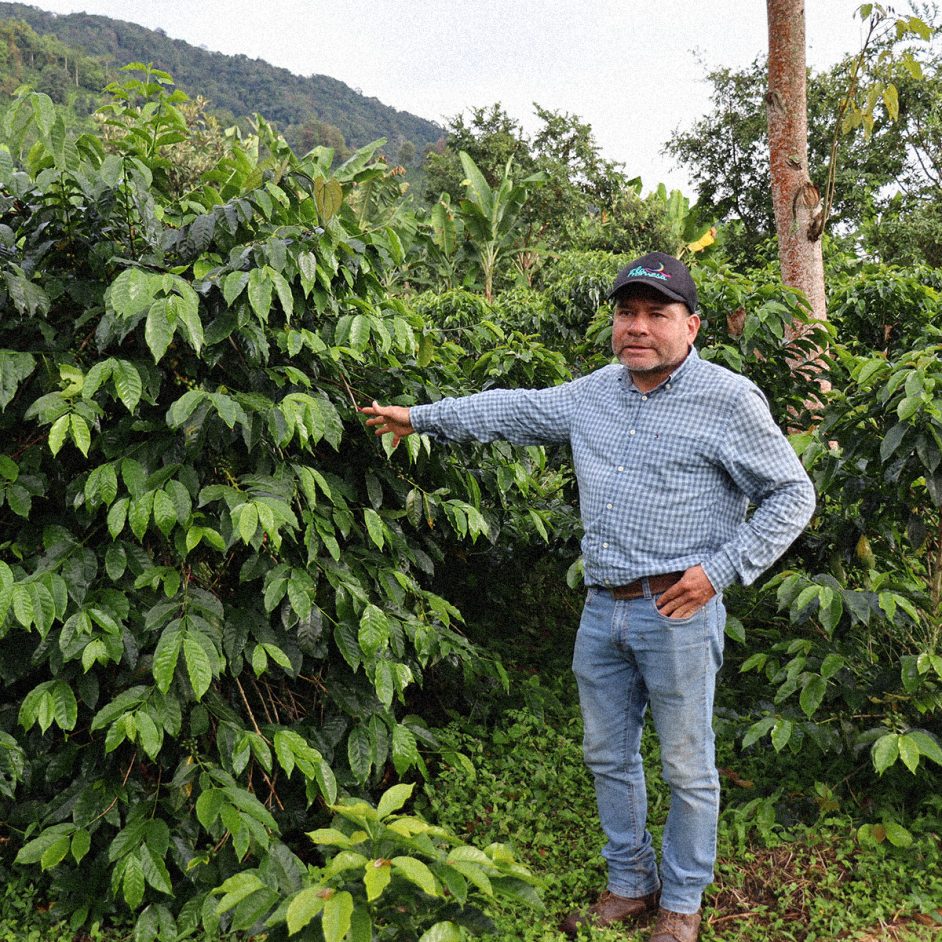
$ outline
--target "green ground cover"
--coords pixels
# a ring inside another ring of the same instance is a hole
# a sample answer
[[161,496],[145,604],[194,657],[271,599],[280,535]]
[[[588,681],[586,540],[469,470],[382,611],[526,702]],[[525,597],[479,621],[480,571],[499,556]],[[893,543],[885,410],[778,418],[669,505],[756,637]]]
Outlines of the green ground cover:
[[[918,815],[906,822],[913,843],[895,848],[888,840],[869,846],[861,843],[857,830],[866,817],[866,805],[833,809],[834,800],[815,794],[801,761],[784,754],[772,757],[769,749],[746,757],[721,729],[718,750],[724,790],[716,881],[707,894],[702,942],[811,942],[815,940],[924,940],[938,938],[942,928],[942,804],[929,798]],[[565,937],[555,929],[567,911],[594,898],[604,885],[602,846],[590,778],[581,761],[581,727],[574,683],[562,661],[557,673],[535,698],[536,682],[527,683],[527,699],[540,705],[509,710],[492,724],[455,721],[446,732],[451,745],[470,761],[444,764],[426,789],[427,813],[481,847],[491,841],[507,842],[544,881],[544,913],[509,908],[497,916],[494,941],[559,942]],[[644,743],[650,802],[649,814],[656,844],[667,812],[669,794],[660,778],[656,738],[646,733]],[[633,931],[584,931],[584,938],[642,940],[650,927],[644,922]]]
[[[861,841],[859,828],[867,819],[867,801],[837,808],[833,794],[815,792],[807,757],[771,756],[769,749],[740,750],[723,706],[718,710],[718,749],[724,793],[715,883],[707,893],[702,942],[809,942],[844,939],[860,942],[924,942],[942,937],[942,801],[930,795],[904,823],[913,841],[905,847]],[[565,937],[555,928],[567,911],[592,899],[604,884],[602,847],[590,777],[581,760],[581,726],[574,682],[568,671],[567,639],[557,638],[551,648],[532,639],[516,653],[542,665],[538,674],[531,663],[518,663],[511,671],[510,693],[498,707],[490,704],[485,713],[458,716],[440,732],[444,749],[415,809],[481,848],[494,841],[509,843],[542,880],[543,911],[515,905],[496,910],[490,942],[561,942]],[[129,927],[84,930],[77,934],[57,922],[39,886],[6,867],[0,873],[7,886],[0,900],[0,942],[129,942],[136,937]],[[649,813],[656,844],[668,809],[668,793],[660,777],[657,739],[647,732],[643,741],[650,798]],[[643,921],[631,930],[583,930],[583,939],[641,941],[651,926]]]

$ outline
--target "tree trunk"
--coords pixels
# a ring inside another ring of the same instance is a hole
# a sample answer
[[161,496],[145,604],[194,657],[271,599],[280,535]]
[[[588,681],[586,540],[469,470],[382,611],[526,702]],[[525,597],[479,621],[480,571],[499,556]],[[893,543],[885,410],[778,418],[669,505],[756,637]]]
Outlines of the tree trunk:
[[823,211],[821,198],[808,173],[805,32],[804,0],[766,0],[769,38],[767,106],[772,194],[783,282],[804,292],[817,319],[827,320],[821,238]]

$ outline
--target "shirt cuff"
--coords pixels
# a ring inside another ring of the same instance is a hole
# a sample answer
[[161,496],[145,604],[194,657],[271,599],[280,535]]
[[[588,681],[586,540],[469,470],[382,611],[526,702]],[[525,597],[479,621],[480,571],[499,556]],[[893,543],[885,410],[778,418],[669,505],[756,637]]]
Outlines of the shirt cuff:
[[703,569],[715,591],[719,593],[738,580],[738,574],[736,570],[725,551],[722,549],[709,559],[701,564]]
[[425,433],[429,431],[426,414],[431,409],[431,404],[425,404],[421,405],[415,405],[410,407],[409,418],[411,424],[416,432],[421,433]]

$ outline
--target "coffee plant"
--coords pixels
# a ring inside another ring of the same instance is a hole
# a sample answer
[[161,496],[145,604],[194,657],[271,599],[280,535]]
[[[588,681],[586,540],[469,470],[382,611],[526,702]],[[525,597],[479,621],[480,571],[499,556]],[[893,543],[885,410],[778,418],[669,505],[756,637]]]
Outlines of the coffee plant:
[[[180,96],[165,73],[136,64],[109,91],[98,134],[72,135],[47,97],[23,91],[6,114],[0,155],[0,520],[0,671],[6,689],[0,719],[0,782],[8,825],[20,835],[18,862],[52,872],[54,894],[77,926],[121,903],[141,914],[137,937],[169,939],[218,922],[216,888],[243,870],[263,871],[270,900],[294,891],[300,870],[298,834],[346,807],[342,796],[426,770],[423,754],[437,743],[409,701],[416,687],[442,669],[451,683],[486,676],[502,682],[502,669],[465,640],[458,610],[427,586],[453,544],[494,540],[504,527],[526,541],[552,526],[558,482],[539,449],[477,452],[481,469],[416,437],[394,453],[365,430],[356,409],[374,398],[421,398],[466,388],[465,367],[496,341],[492,330],[453,339],[383,290],[385,272],[403,260],[402,242],[387,216],[399,183],[371,145],[332,170],[333,154],[322,147],[300,160],[261,118],[250,135],[232,134],[225,155],[187,192],[173,192],[168,151],[187,137]],[[510,469],[489,501],[478,482]],[[223,929],[239,912],[226,888]],[[547,510],[534,518],[528,503],[546,493]],[[534,360],[557,377],[557,359],[547,354]]]

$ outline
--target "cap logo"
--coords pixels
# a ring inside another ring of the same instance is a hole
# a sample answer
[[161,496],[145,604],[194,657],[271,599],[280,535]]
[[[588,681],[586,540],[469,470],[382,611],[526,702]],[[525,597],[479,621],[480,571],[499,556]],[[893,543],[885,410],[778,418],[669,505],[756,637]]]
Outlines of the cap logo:
[[672,276],[664,270],[663,264],[657,269],[650,269],[643,266],[638,266],[632,269],[628,272],[626,277],[630,278],[635,277],[648,277],[663,280],[669,280]]

